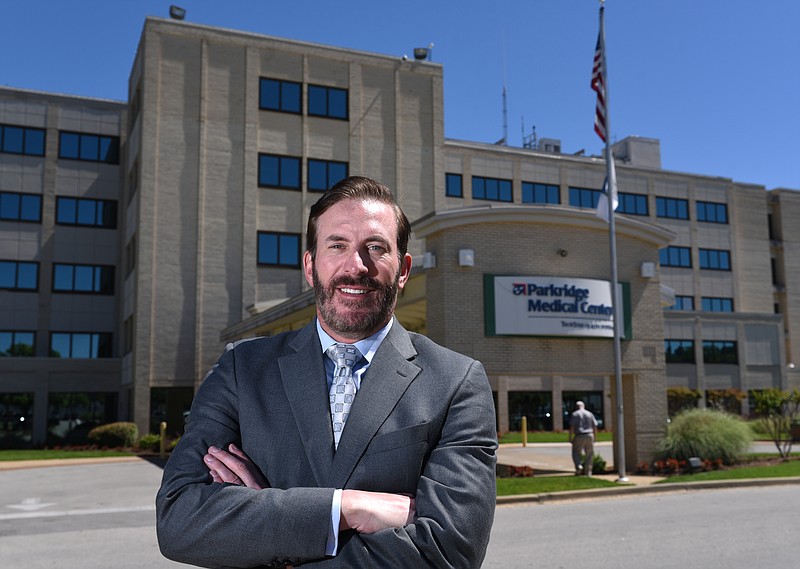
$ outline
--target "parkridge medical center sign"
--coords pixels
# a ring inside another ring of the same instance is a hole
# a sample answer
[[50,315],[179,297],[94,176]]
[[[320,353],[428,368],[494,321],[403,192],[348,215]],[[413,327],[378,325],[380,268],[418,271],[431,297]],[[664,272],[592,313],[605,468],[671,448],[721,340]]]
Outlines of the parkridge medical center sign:
[[[609,281],[568,277],[510,276],[484,275],[484,294],[487,335],[548,336],[614,338],[612,286]],[[629,310],[629,287],[623,282],[619,287],[622,300],[623,327],[622,338],[630,337]]]

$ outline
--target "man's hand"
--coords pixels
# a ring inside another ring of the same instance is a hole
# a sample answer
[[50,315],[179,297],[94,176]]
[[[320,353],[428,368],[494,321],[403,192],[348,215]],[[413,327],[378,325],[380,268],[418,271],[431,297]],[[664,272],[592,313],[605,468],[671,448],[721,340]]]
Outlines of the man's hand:
[[398,528],[413,523],[416,518],[415,498],[403,495],[353,490],[343,490],[341,501],[340,530],[353,529],[360,533],[374,533],[380,530],[391,528]]
[[260,490],[269,486],[259,470],[247,455],[234,444],[229,444],[227,452],[214,446],[208,448],[208,453],[204,457],[204,461],[214,482],[221,483],[230,483]]

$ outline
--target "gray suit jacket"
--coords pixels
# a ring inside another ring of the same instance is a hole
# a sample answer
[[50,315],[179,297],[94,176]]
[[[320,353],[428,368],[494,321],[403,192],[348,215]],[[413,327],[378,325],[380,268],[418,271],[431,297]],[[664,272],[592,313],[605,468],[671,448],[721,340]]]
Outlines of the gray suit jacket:
[[[405,331],[396,320],[365,374],[338,447],[334,450],[323,358],[314,322],[299,331],[229,345],[196,394],[183,436],[167,464],[156,501],[158,538],[163,555],[173,559],[206,567],[318,564],[328,567],[480,567],[488,543],[496,499],[495,475],[496,425],[492,394],[482,364],[435,344],[424,336]],[[349,531],[341,532],[337,557],[324,557],[334,488],[414,494],[418,519],[408,526],[367,535]],[[258,491],[234,485],[212,483],[202,458],[210,444],[225,448],[231,441],[241,446],[263,473],[271,488]]]

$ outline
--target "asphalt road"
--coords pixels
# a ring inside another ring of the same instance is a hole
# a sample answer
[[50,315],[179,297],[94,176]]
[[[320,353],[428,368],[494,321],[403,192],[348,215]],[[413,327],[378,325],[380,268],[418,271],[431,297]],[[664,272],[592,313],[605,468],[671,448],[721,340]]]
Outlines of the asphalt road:
[[[499,507],[484,568],[574,567],[579,566],[647,569],[724,567],[728,569],[792,567],[797,565],[797,545],[800,541],[800,485],[701,491]],[[66,466],[0,471],[0,566],[30,569],[58,568],[63,569],[156,569],[182,566],[161,557],[156,544],[153,500],[162,474],[159,466],[140,460],[125,463]]]
[[532,568],[569,569],[588,567],[595,569],[712,569],[772,569],[797,567],[800,538],[800,485],[789,485],[653,494],[534,505],[498,506],[484,569],[528,569]]

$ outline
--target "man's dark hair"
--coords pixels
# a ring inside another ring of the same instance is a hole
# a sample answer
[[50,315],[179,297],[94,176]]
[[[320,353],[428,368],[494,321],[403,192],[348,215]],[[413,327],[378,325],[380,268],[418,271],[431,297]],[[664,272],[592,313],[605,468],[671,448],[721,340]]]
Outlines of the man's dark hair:
[[315,204],[311,207],[308,221],[306,238],[307,248],[313,258],[316,254],[317,240],[317,222],[320,216],[331,207],[339,202],[350,199],[375,201],[389,205],[393,209],[397,223],[397,244],[398,254],[401,262],[407,251],[407,246],[411,231],[410,223],[398,204],[394,196],[389,188],[369,178],[360,176],[352,176],[342,180],[325,192]]

